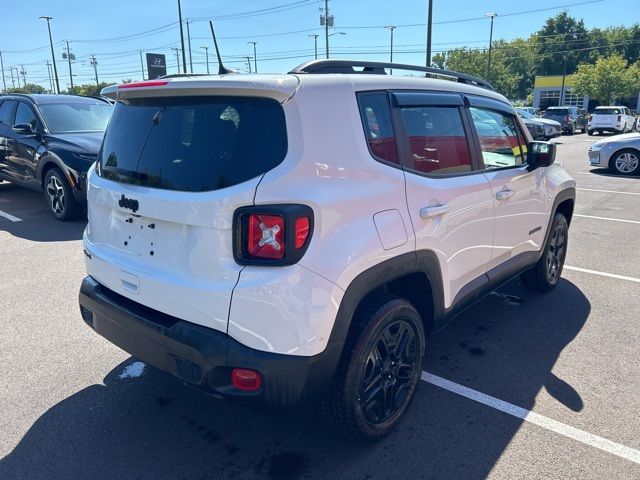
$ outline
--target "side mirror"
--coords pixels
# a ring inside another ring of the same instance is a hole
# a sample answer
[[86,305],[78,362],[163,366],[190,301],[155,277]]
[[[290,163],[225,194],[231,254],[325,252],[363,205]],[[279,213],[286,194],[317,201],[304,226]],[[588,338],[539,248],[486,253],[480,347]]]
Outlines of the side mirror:
[[31,135],[36,133],[32,125],[28,123],[24,123],[22,124],[17,124],[12,127],[13,131],[19,134],[30,135]]
[[529,144],[527,155],[527,162],[532,168],[547,167],[551,165],[555,162],[556,154],[556,144],[545,142],[534,141]]

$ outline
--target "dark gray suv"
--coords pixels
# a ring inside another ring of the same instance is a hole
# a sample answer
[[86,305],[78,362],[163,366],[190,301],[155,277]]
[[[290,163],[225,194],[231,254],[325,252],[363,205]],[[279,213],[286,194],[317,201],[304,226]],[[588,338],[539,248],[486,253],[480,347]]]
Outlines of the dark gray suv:
[[577,130],[586,131],[586,127],[587,119],[585,111],[574,106],[557,106],[553,107],[549,107],[542,115],[543,118],[550,119],[559,122],[562,126],[563,132],[571,134],[575,133]]

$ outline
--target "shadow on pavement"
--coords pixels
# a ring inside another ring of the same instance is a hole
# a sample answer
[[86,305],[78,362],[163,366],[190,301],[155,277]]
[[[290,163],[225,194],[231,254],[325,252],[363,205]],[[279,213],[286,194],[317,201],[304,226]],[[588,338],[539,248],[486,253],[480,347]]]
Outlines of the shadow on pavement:
[[82,214],[77,220],[62,222],[55,219],[48,210],[42,193],[24,189],[6,182],[0,182],[0,210],[22,220],[16,223],[0,216],[0,231],[5,231],[16,237],[38,242],[72,241],[81,239],[86,223],[86,214]]
[[604,168],[590,168],[590,173],[600,176],[604,177],[617,178],[632,178],[639,179],[640,176],[634,176],[617,174],[612,170]]
[[[115,367],[101,384],[87,387],[51,407],[30,428],[12,452],[0,461],[0,479],[134,478],[194,478],[199,479],[262,478],[281,480],[301,478],[390,479],[427,478],[448,479],[485,479],[520,428],[522,421],[421,381],[410,411],[397,430],[379,443],[360,446],[327,430],[315,410],[300,411],[283,417],[270,416],[214,400],[149,367],[140,378],[118,378],[133,358]],[[529,409],[542,388],[573,412],[582,409],[580,394],[551,371],[560,353],[579,332],[589,316],[590,303],[575,285],[564,279],[552,293],[545,295],[527,293],[516,280],[501,290],[506,295],[492,295],[461,315],[450,327],[432,336],[425,370]]]

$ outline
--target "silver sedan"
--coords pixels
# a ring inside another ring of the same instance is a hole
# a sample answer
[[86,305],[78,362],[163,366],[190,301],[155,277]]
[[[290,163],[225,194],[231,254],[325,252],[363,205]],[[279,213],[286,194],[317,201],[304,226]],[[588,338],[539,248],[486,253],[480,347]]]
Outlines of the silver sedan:
[[640,175],[640,133],[629,133],[605,138],[591,145],[589,149],[589,162],[591,166],[597,166],[611,169],[620,174],[625,175]]

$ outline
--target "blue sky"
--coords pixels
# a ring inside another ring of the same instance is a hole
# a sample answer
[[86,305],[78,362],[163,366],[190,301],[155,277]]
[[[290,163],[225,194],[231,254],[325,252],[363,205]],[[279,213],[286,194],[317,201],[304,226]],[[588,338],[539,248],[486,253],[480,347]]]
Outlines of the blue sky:
[[[94,79],[89,55],[97,55],[99,80],[113,82],[141,78],[139,50],[167,54],[169,73],[176,73],[176,58],[170,47],[180,47],[177,17],[177,0],[112,0],[93,5],[86,0],[2,0],[3,27],[0,33],[0,49],[3,53],[6,84],[11,86],[10,67],[25,69],[28,83],[39,83],[47,87],[49,83],[45,61],[51,59],[45,22],[37,18],[42,15],[54,16],[51,25],[61,89],[69,84],[68,64],[62,59],[63,41],[67,40],[78,60],[72,65],[75,84],[92,83]],[[246,42],[257,41],[258,71],[263,72],[283,72],[314,56],[313,38],[307,36],[317,32],[319,56],[324,56],[324,34],[319,24],[321,0],[256,0],[249,2],[226,0],[182,0],[183,18],[192,20],[190,28],[194,72],[206,72],[204,46],[213,47],[207,21],[213,17],[223,56],[232,68],[248,69],[243,56],[253,56],[253,47]],[[494,26],[494,39],[510,39],[528,36],[541,27],[545,19],[565,9],[573,16],[584,20],[587,28],[631,24],[640,20],[637,8],[630,5],[636,0],[550,0],[522,1],[494,0],[488,1],[434,0],[433,52],[461,46],[483,48],[488,45],[489,21],[482,15],[488,12],[498,13]],[[398,25],[394,32],[394,62],[424,64],[427,0],[330,0],[329,9],[336,19],[330,42],[332,57],[378,60],[387,60],[389,55],[389,31],[384,25]],[[212,47],[209,51],[212,72],[217,69]],[[521,13],[542,8],[547,11]]]

